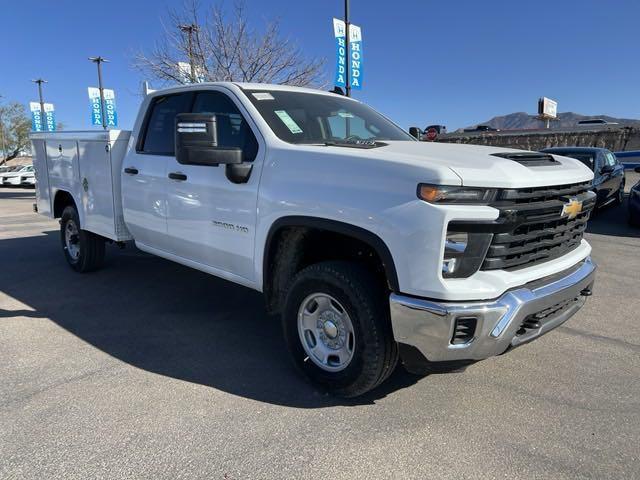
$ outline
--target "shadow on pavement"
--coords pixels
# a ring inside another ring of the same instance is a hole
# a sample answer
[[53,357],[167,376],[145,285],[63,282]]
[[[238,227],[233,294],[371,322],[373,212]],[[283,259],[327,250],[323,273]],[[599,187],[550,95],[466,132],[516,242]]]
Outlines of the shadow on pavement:
[[12,316],[23,316],[48,318],[76,336],[117,359],[150,372],[213,387],[237,395],[265,402],[302,408],[320,408],[328,406],[370,404],[394,391],[414,384],[419,378],[399,370],[383,385],[368,395],[352,401],[340,400],[316,391],[299,375],[290,362],[281,333],[279,321],[266,315],[261,294],[202,273],[140,252],[132,246],[123,251],[108,247],[105,267],[98,272],[82,275],[72,272],[66,264],[59,246],[57,230],[38,236],[0,240],[0,252],[12,262],[6,262],[0,272],[0,290],[34,310],[0,310],[0,319]]
[[588,233],[604,235],[611,235],[625,237],[640,237],[640,229],[633,227],[628,224],[628,192],[622,205],[614,206],[608,206],[595,212],[589,221],[587,231]]

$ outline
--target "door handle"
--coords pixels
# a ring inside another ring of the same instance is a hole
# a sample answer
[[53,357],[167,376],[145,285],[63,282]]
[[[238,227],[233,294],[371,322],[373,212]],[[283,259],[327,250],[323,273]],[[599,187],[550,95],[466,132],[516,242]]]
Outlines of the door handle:
[[139,173],[138,169],[137,169],[134,167],[126,167],[124,170],[124,172],[131,175],[135,175]]
[[171,180],[186,181],[187,179],[187,175],[177,172],[172,172],[168,174],[168,178],[173,179]]

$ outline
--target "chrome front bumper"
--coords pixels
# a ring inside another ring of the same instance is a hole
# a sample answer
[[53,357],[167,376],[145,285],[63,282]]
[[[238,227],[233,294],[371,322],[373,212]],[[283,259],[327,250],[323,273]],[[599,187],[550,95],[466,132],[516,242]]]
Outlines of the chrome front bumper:
[[[496,300],[476,302],[440,302],[393,294],[390,297],[391,319],[395,341],[416,347],[429,362],[465,360],[479,360],[504,353],[508,349],[530,341],[561,325],[580,309],[591,292],[595,276],[596,266],[589,257],[565,274],[553,276],[543,281],[538,281],[507,292]],[[475,330],[466,343],[454,344],[453,339],[459,319],[475,319]]]

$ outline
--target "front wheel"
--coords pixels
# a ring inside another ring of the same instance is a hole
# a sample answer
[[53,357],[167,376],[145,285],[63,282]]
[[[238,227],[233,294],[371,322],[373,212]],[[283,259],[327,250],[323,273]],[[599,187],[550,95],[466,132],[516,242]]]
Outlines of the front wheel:
[[621,184],[616,196],[615,205],[620,205],[623,203],[624,199],[624,184],[625,183]]
[[389,316],[388,295],[368,270],[356,264],[335,261],[319,263],[309,266],[296,275],[288,292],[282,317],[283,327],[286,341],[295,363],[312,382],[331,393],[345,397],[353,397],[363,394],[379,385],[393,372],[398,360],[398,347],[393,338]]
[[105,251],[105,243],[104,238],[93,233],[81,229],[78,212],[74,206],[67,206],[63,211],[60,222],[61,241],[65,257],[69,265],[77,272],[83,273],[95,270],[101,267],[104,259]]

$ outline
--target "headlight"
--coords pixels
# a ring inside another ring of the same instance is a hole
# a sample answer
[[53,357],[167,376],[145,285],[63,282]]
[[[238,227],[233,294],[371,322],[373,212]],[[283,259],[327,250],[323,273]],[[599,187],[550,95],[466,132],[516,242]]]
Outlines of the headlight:
[[418,198],[431,203],[464,204],[485,204],[489,203],[495,199],[497,191],[496,189],[489,189],[473,187],[442,186],[426,184],[419,184],[417,192]]
[[464,232],[448,231],[445,240],[445,245],[442,266],[442,274],[444,278],[465,278],[470,276],[480,268],[485,257],[493,236],[491,233],[470,233]]

